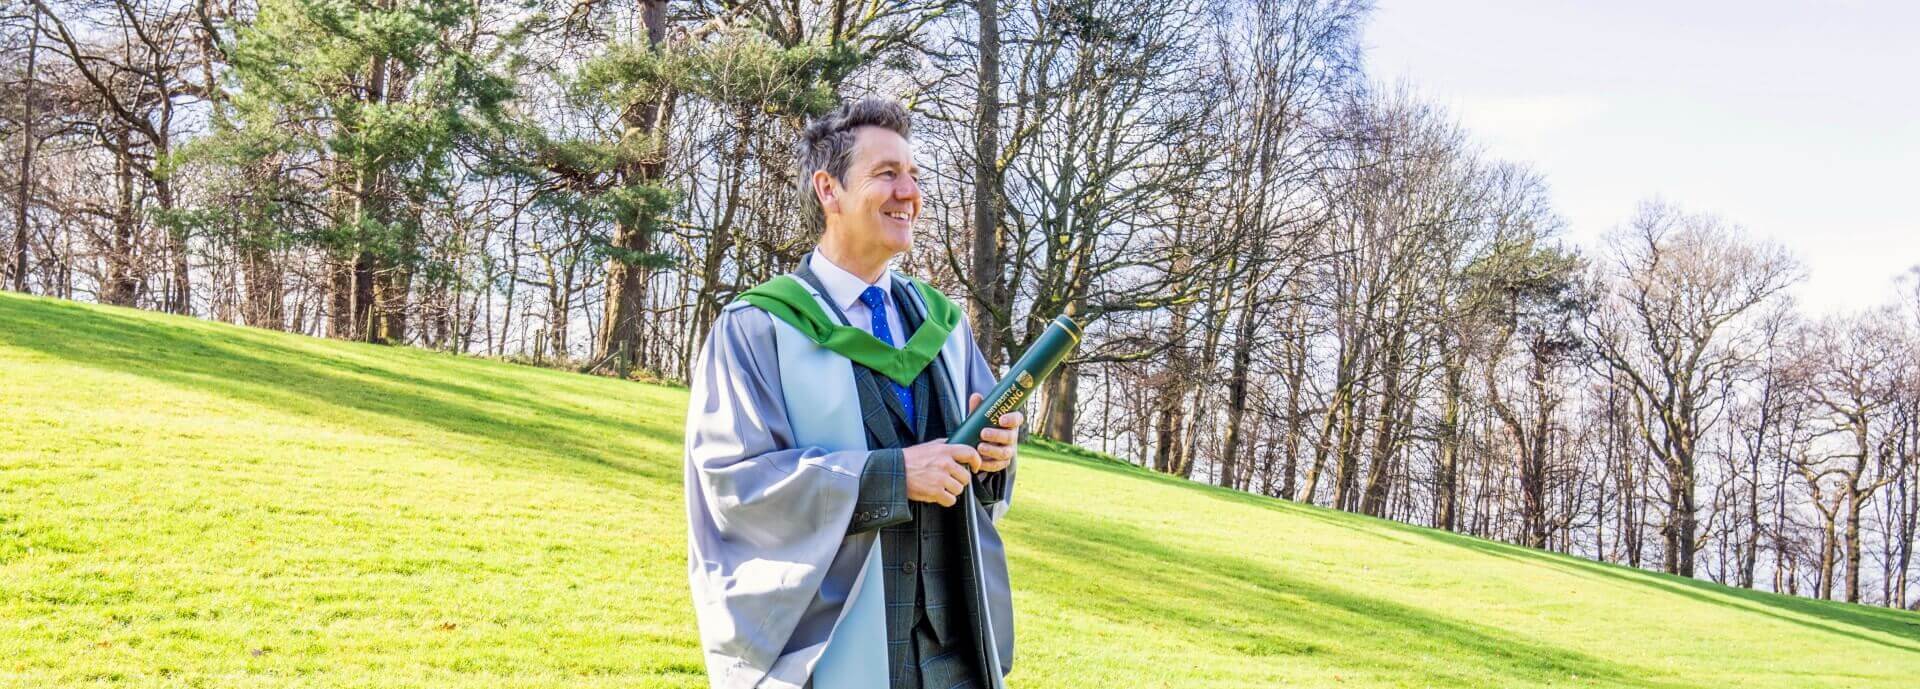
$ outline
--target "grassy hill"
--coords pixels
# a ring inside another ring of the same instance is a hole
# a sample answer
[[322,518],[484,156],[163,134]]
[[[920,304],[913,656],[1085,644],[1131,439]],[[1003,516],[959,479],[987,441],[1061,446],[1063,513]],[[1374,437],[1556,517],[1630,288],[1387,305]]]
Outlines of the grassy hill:
[[[680,449],[685,392],[414,350],[324,341],[155,314],[0,294],[0,686],[376,687],[705,687],[685,584]],[[1749,592],[1192,485],[1117,464],[1026,449],[1015,506],[1004,525],[1017,592],[1016,687],[1914,687],[1920,674],[1920,615]]]

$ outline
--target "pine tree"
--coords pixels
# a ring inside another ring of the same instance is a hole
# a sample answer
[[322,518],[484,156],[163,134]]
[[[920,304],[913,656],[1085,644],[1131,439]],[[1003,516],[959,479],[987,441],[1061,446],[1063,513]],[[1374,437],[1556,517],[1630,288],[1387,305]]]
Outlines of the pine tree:
[[449,193],[454,148],[462,139],[486,131],[498,117],[498,107],[512,96],[511,84],[488,71],[476,57],[469,28],[481,10],[477,4],[460,0],[263,0],[254,22],[239,26],[230,48],[229,101],[215,125],[220,131],[192,154],[255,175],[270,175],[279,183],[261,186],[242,197],[245,207],[212,210],[199,216],[200,222],[217,225],[243,214],[267,218],[301,209],[318,214],[319,223],[286,225],[286,242],[320,248],[329,260],[329,334],[343,338],[396,343],[407,340],[407,298],[421,261],[418,241],[421,207]]

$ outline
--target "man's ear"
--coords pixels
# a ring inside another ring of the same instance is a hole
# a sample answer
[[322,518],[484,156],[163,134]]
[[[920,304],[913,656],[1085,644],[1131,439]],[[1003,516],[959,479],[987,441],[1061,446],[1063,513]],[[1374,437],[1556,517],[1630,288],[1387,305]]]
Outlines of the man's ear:
[[840,212],[838,195],[840,190],[838,181],[831,174],[824,170],[816,170],[811,179],[812,186],[818,200],[824,212],[836,213]]

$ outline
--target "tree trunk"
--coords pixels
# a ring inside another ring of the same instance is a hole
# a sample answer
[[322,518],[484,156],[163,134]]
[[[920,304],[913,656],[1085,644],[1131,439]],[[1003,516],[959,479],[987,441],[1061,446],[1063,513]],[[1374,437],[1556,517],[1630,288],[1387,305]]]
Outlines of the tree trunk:
[[[154,175],[152,180],[156,204],[162,216],[169,219],[163,224],[167,227],[168,249],[172,273],[171,288],[166,299],[169,312],[181,315],[192,315],[192,292],[189,272],[187,235],[185,229],[179,227],[171,218],[175,205],[175,195],[170,179],[162,175]],[[170,145],[165,137],[156,142],[157,157],[168,158]]]
[[33,176],[35,93],[40,12],[39,6],[35,5],[29,33],[29,40],[24,77],[21,129],[22,146],[17,193],[16,220],[12,261],[12,289],[22,293],[28,292],[27,280],[29,211],[32,199],[31,184]]
[[[380,257],[370,250],[370,243],[364,235],[367,222],[388,225],[390,210],[382,188],[384,177],[378,168],[354,168],[353,173],[353,218],[357,239],[352,263],[346,278],[346,335],[352,339],[370,342],[380,342],[381,327],[376,321],[379,314],[375,281],[381,267]],[[379,102],[387,99],[390,61],[385,54],[377,54],[370,60],[367,93],[368,101]]]
[[1182,416],[1179,412],[1181,396],[1177,390],[1162,392],[1155,423],[1155,435],[1154,470],[1161,473],[1173,473],[1176,469],[1177,451],[1180,446]]
[[1011,320],[1001,297],[1003,274],[998,220],[1001,194],[1001,179],[998,162],[999,92],[999,63],[998,0],[977,0],[979,62],[977,76],[977,118],[975,124],[974,210],[968,308],[976,342],[991,366],[998,367],[1003,363]]
[[[1773,565],[1772,589],[1777,592],[1782,590],[1783,574],[1786,568],[1784,564],[1786,557],[1787,545],[1785,537],[1786,519],[1786,461],[1781,461],[1779,468],[1773,516],[1775,517],[1774,522],[1772,546],[1774,552]],[[1783,578],[1787,581],[1792,581],[1791,572]]]
[[1862,494],[1850,485],[1845,493],[1846,515],[1846,544],[1845,548],[1846,582],[1846,601],[1850,603],[1860,603],[1861,529]]
[[[592,357],[597,362],[605,362],[623,371],[638,365],[646,365],[643,328],[643,317],[649,300],[646,291],[653,270],[639,261],[655,251],[651,227],[643,227],[628,217],[616,222],[611,243],[620,253],[608,262],[604,317]],[[656,101],[630,104],[622,118],[630,136],[646,138],[649,152],[646,160],[624,162],[618,172],[619,182],[628,186],[652,184],[659,181],[665,148],[658,139],[667,125],[672,98],[669,93]],[[640,17],[649,47],[659,51],[666,35],[666,0],[640,0]]]
[[238,249],[244,283],[244,305],[242,309],[242,316],[245,323],[251,326],[281,330],[285,328],[282,278],[279,268],[270,252],[250,239],[242,238]]
[[1436,477],[1436,496],[1435,523],[1437,527],[1449,531],[1457,530],[1457,513],[1458,469],[1461,439],[1460,419],[1461,403],[1464,393],[1465,362],[1461,360],[1464,356],[1456,351],[1445,354],[1442,411],[1438,432],[1438,467]]
[[1074,442],[1079,404],[1078,394],[1080,378],[1079,365],[1061,365],[1045,383],[1046,410],[1040,435],[1051,440],[1068,443]]
[[1907,608],[1907,593],[1915,532],[1916,513],[1920,513],[1920,486],[1913,486],[1911,473],[1917,468],[1910,465],[1902,468],[1898,487],[1899,527],[1896,533],[1896,571],[1893,588],[1894,595],[1890,602],[1893,607]]
[[1835,503],[1832,510],[1823,512],[1824,529],[1821,547],[1821,557],[1819,567],[1819,579],[1816,597],[1831,600],[1834,594],[1835,570],[1837,555],[1837,527],[1835,513],[1840,507],[1839,500],[1842,496],[1836,495]]
[[1340,387],[1336,387],[1334,398],[1323,416],[1323,421],[1319,435],[1316,439],[1313,459],[1308,468],[1299,492],[1294,499],[1298,502],[1312,502],[1329,453],[1330,454],[1336,425],[1340,417],[1341,400],[1344,390]]
[[353,312],[354,308],[354,278],[353,261],[345,258],[332,258],[327,261],[328,283],[328,336],[339,339],[355,339],[356,330]]
[[1378,407],[1373,450],[1360,508],[1361,513],[1383,518],[1390,481],[1390,458],[1395,451],[1396,423],[1400,416],[1399,404],[1401,392],[1399,383],[1404,346],[1405,328],[1397,328],[1387,344],[1389,349],[1385,365],[1385,376],[1381,389],[1381,401]]
[[1253,344],[1259,302],[1257,275],[1259,271],[1251,270],[1247,281],[1243,304],[1236,328],[1234,345],[1230,355],[1230,368],[1227,393],[1226,418],[1226,438],[1221,458],[1220,485],[1230,487],[1235,485],[1241,447],[1245,431],[1243,427],[1247,401]]
[[123,128],[116,133],[113,143],[115,160],[115,184],[118,195],[113,222],[113,229],[108,250],[108,275],[100,294],[101,301],[107,304],[130,307],[135,306],[143,280],[136,274],[134,248],[138,230],[138,222],[135,206],[131,143],[127,131]]
[[1523,510],[1524,540],[1529,547],[1540,548],[1548,547],[1549,534],[1546,514],[1546,472],[1547,458],[1550,451],[1549,421],[1551,412],[1550,407],[1541,409],[1534,421],[1533,430],[1534,437],[1523,448],[1521,475]]
[[390,266],[378,274],[374,285],[376,302],[378,306],[377,326],[379,331],[371,340],[391,344],[405,344],[408,337],[407,315],[411,283],[411,271],[401,266]]
[[[1207,407],[1203,404],[1204,390],[1196,386],[1193,391],[1192,418],[1183,419],[1182,424],[1186,429],[1184,442],[1178,456],[1178,465],[1174,473],[1190,480],[1198,464],[1199,442],[1202,431],[1205,427]],[[1186,407],[1182,407],[1183,416]]]
[[[1360,439],[1367,422],[1366,415],[1372,407],[1361,403],[1360,394],[1350,394],[1345,399],[1335,456],[1336,462],[1334,508],[1354,512],[1358,501],[1358,448]],[[1356,383],[1356,393],[1364,387]]]
[[1743,588],[1754,588],[1757,563],[1757,552],[1760,532],[1762,527],[1758,503],[1758,494],[1761,466],[1760,461],[1768,431],[1771,425],[1771,403],[1774,393],[1770,380],[1761,391],[1760,406],[1760,415],[1753,439],[1749,442],[1748,469],[1751,478],[1747,493],[1747,520],[1748,532],[1739,564],[1739,570],[1736,583]]
[[1693,576],[1696,551],[1696,536],[1694,528],[1695,492],[1691,481],[1680,478],[1681,474],[1677,470],[1669,490],[1669,511],[1667,562],[1666,570],[1670,573],[1688,577]]
[[1680,408],[1668,422],[1669,487],[1668,496],[1669,517],[1667,527],[1666,572],[1692,578],[1697,551],[1696,516],[1697,512],[1694,446],[1696,439],[1697,425],[1693,423],[1693,404],[1690,398],[1680,404]]
[[361,251],[356,254],[350,273],[351,290],[349,294],[351,331],[353,339],[371,342],[380,342],[375,322],[377,302],[375,280],[378,268],[377,257],[370,252]]
[[1609,413],[1617,433],[1614,437],[1615,446],[1619,451],[1620,478],[1618,487],[1621,504],[1621,544],[1625,552],[1625,561],[1632,567],[1640,567],[1643,560],[1644,538],[1642,531],[1645,522],[1641,517],[1646,504],[1638,498],[1639,483],[1642,479],[1637,455],[1628,450],[1633,441],[1628,435],[1629,421],[1644,421],[1638,414],[1634,414],[1632,419],[1627,419],[1627,414],[1620,407],[1621,388],[1609,373]]
[[[1290,359],[1286,376],[1288,412],[1282,473],[1281,497],[1292,500],[1299,499],[1295,492],[1295,480],[1303,428],[1304,412],[1300,407],[1300,398],[1305,377],[1306,359],[1304,328],[1300,327],[1303,318],[1297,315],[1291,322],[1297,325],[1290,337],[1288,355]],[[1304,310],[1296,301],[1292,309],[1298,314],[1303,314]]]

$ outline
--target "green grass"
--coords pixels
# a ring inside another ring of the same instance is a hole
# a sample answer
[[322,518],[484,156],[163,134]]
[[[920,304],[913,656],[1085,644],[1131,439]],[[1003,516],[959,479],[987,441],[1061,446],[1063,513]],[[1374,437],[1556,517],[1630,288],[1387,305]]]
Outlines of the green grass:
[[[371,687],[705,687],[685,582],[680,452],[684,391],[412,350],[339,343],[127,310],[0,294],[0,686]],[[1014,509],[1003,524],[1016,586],[1016,687],[1912,687],[1920,676],[1920,615],[1743,591],[1189,484],[1085,455],[1025,450]]]

